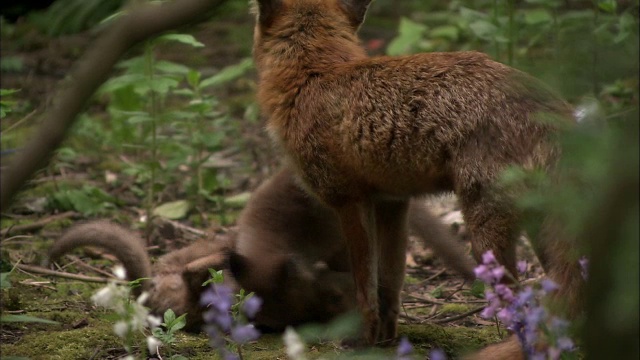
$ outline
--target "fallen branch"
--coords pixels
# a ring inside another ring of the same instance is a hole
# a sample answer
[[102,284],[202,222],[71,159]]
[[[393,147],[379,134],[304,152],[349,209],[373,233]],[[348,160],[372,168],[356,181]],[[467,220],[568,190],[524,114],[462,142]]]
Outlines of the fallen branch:
[[122,284],[126,284],[127,282],[122,280],[112,279],[97,277],[93,277],[82,275],[56,271],[41,267],[37,266],[21,264],[17,264],[16,267],[21,270],[27,273],[33,273],[45,275],[49,275],[59,277],[77,280],[88,282],[103,283],[107,283],[113,281]]
[[16,225],[0,230],[0,237],[1,235],[3,240],[5,236],[10,233],[21,233],[36,230],[41,228],[45,226],[49,223],[55,221],[67,218],[69,218],[79,215],[73,211],[63,212],[65,213],[56,214],[40,220],[27,224]]

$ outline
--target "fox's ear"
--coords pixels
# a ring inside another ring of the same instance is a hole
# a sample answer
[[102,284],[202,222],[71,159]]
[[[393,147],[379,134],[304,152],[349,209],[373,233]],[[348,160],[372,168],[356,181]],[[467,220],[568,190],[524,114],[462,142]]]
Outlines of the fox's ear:
[[259,24],[266,27],[270,26],[275,16],[280,9],[282,5],[282,0],[254,0],[254,4],[257,4],[257,17]]
[[339,0],[339,1],[350,20],[352,26],[356,29],[363,23],[367,9],[372,0]]

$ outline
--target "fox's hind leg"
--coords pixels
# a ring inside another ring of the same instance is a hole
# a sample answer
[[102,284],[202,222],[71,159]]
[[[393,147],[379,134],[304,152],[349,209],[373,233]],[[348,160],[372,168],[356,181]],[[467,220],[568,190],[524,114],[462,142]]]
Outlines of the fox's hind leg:
[[377,202],[375,208],[377,235],[380,256],[379,258],[378,279],[379,311],[381,322],[377,342],[387,342],[394,339],[397,335],[397,323],[400,307],[400,294],[402,289],[405,272],[407,240],[407,223],[408,201],[386,201]]

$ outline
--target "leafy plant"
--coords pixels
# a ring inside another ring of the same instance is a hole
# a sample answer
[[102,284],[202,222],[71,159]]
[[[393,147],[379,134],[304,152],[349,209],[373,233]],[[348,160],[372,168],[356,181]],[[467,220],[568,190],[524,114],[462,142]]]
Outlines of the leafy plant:
[[13,111],[16,104],[16,101],[12,99],[12,95],[20,91],[19,89],[0,89],[0,118],[5,118],[7,114]]
[[[161,325],[163,327],[157,327],[152,330],[152,334],[164,344],[169,346],[176,341],[175,334],[178,330],[182,329],[186,324],[186,313],[176,317],[174,311],[168,308],[165,312],[163,317],[164,321]],[[177,360],[181,360],[186,359],[184,356],[177,354],[170,354],[170,359]]]

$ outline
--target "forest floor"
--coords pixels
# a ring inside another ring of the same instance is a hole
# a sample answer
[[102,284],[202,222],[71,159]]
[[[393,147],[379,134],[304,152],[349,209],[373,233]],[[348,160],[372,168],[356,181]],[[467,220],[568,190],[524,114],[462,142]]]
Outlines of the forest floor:
[[[76,156],[62,160],[59,156],[32,180],[16,200],[8,213],[2,214],[2,273],[13,269],[9,278],[3,279],[1,315],[29,315],[58,322],[54,324],[27,322],[2,323],[0,338],[2,356],[23,356],[33,359],[118,359],[126,354],[119,339],[113,332],[114,314],[94,305],[89,297],[105,284],[40,273],[48,247],[65,229],[82,219],[100,217],[113,219],[135,229],[143,213],[142,198],[130,190],[134,182],[133,177],[118,172],[117,163],[127,161],[127,157],[92,148],[86,140],[71,139],[64,145],[75,149]],[[478,312],[485,302],[473,287],[448,268],[428,249],[413,241],[408,256],[399,333],[410,340],[422,359],[431,348],[443,348],[452,358],[507,337],[507,332],[493,321],[482,319]],[[20,88],[19,98],[28,110],[14,114],[13,123],[23,120],[17,142],[28,140],[29,131],[38,124],[29,113],[43,114],[52,105],[57,88],[69,69],[92,41],[92,36],[86,33],[55,38],[47,37],[31,30],[2,41],[2,55],[21,58],[22,69],[2,74],[1,88]],[[253,73],[219,91],[218,96],[231,117],[239,122],[237,139],[225,139],[230,148],[214,154],[226,179],[224,193],[227,197],[251,191],[278,168],[279,163],[260,122],[243,121],[243,114],[253,95],[255,80]],[[204,72],[213,72],[250,55],[251,20],[242,17],[197,26],[191,33],[207,46],[197,56],[180,46],[162,48],[161,57],[178,62],[189,62]],[[77,187],[89,184],[100,188],[113,198],[119,199],[118,206],[98,215],[88,215],[50,206],[50,199],[64,183]],[[83,251],[65,257],[54,270],[108,280],[115,261],[109,254]],[[164,358],[179,354],[191,359],[211,358],[214,352],[203,334],[178,333],[175,344],[160,350]],[[470,248],[460,213],[452,195],[430,199],[433,212],[451,227],[465,247]],[[266,334],[257,341],[243,348],[245,359],[285,359],[286,355],[280,334]],[[230,208],[224,217],[208,215],[201,222],[188,218],[180,221],[184,226],[202,231],[223,228],[233,233],[235,216],[240,208]],[[188,244],[191,240],[181,236],[156,233],[149,240],[149,251],[154,258]],[[308,345],[308,357],[313,358],[333,358],[358,353],[340,348],[338,341],[328,340]],[[530,261],[529,277],[540,277],[540,270],[527,243],[523,241],[519,248],[520,256]],[[376,47],[388,39],[392,31],[368,31],[364,28],[365,43]],[[104,106],[99,103],[91,106],[91,112],[104,115]],[[205,214],[214,208],[205,205],[195,210]],[[379,350],[390,355],[394,349]],[[166,200],[177,200],[167,194]]]

